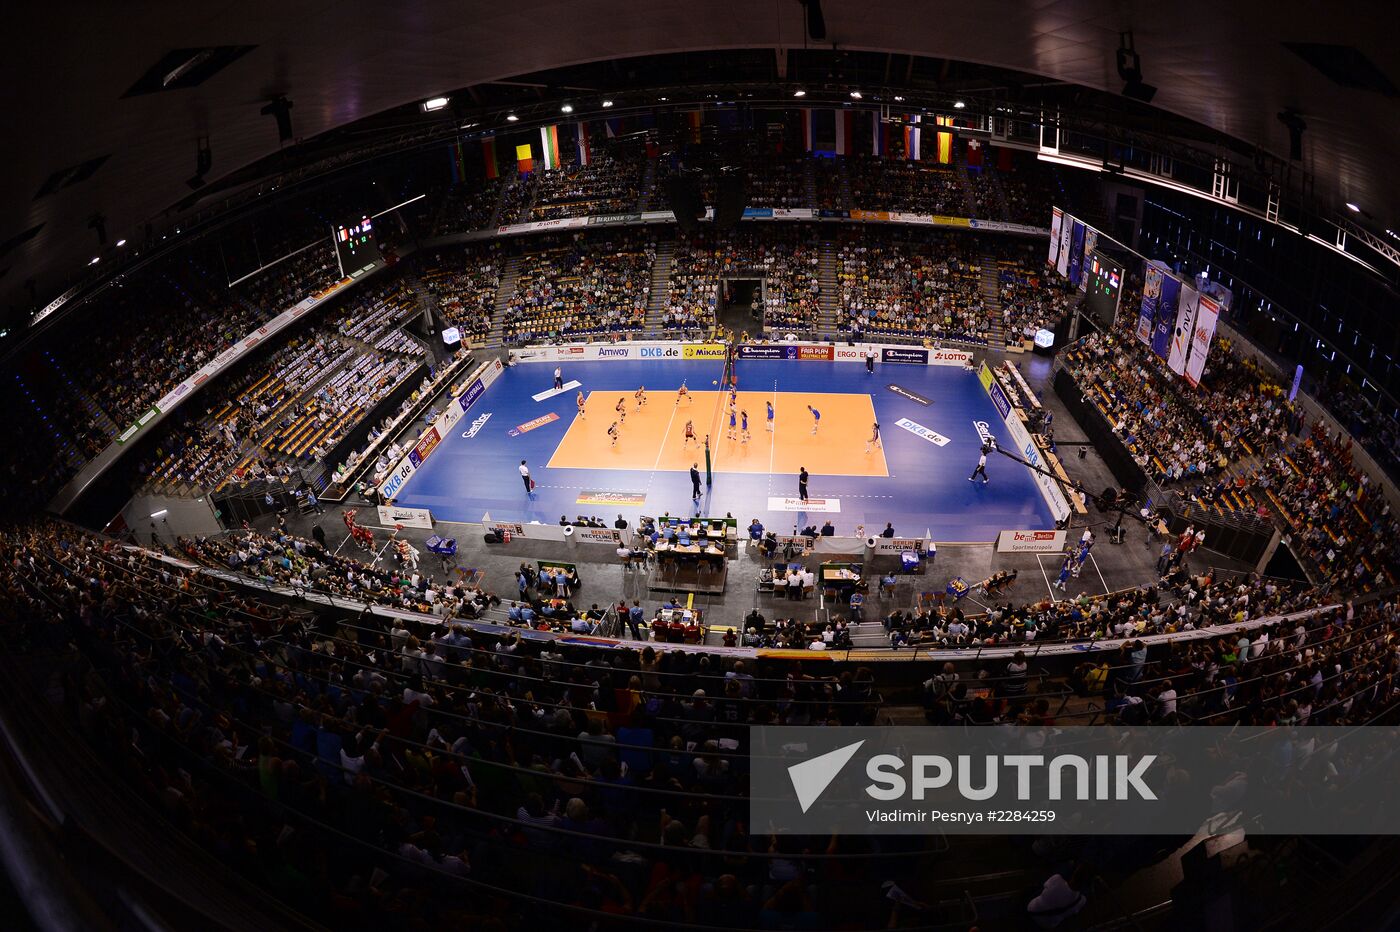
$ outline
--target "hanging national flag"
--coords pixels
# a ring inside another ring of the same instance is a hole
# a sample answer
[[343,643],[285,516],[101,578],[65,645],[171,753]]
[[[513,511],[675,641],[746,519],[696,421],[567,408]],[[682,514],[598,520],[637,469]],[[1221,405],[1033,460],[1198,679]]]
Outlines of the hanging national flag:
[[686,121],[690,129],[691,140],[696,143],[701,142],[701,127],[703,123],[703,111],[695,110],[697,111],[687,111],[685,114]]
[[814,142],[814,123],[811,108],[804,108],[801,110],[802,126],[802,133],[804,141],[804,151],[809,153],[814,151],[815,147]]
[[494,136],[488,136],[483,138],[481,142],[485,174],[488,179],[499,179],[499,171],[496,153],[496,142]]
[[853,155],[853,127],[854,115],[849,109],[836,112],[835,141],[835,150],[838,155]]
[[979,172],[983,165],[983,159],[984,153],[980,142],[976,139],[969,139],[967,144],[966,157],[966,162],[969,169],[977,169]]
[[904,127],[905,139],[905,157],[910,160],[921,160],[921,115],[914,114],[905,117],[906,122]]
[[591,161],[591,150],[588,130],[585,122],[578,122],[576,126],[575,140],[576,148],[576,163],[581,166],[589,165]]
[[614,138],[622,134],[623,122],[621,118],[611,118],[603,121],[605,129],[605,135],[609,138]]
[[548,170],[560,168],[560,162],[558,136],[558,125],[551,125],[540,128],[543,168]]
[[880,114],[872,114],[872,155],[879,157],[887,156],[887,125]]
[[522,145],[517,145],[515,149],[517,161],[517,165],[519,173],[530,173],[533,169],[533,158],[530,144],[524,144]]
[[[950,164],[952,157],[952,133],[939,131],[936,135],[937,160],[939,164]],[[936,122],[941,126],[953,126],[953,119],[947,116],[936,116]]]
[[460,184],[466,179],[465,161],[460,139],[455,141],[449,146],[450,168],[453,185]]

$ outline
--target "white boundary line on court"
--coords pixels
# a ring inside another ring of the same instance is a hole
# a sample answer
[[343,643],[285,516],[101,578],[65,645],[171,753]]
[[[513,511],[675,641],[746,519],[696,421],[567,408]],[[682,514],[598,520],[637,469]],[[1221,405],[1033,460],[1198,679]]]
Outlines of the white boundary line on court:
[[1036,553],[1035,555],[1049,594],[1053,604],[1059,601],[1055,596],[1053,587],[1050,583],[1042,562],[1042,554]]
[[1093,561],[1096,571],[1100,578],[1104,591],[1105,596],[1110,591],[1108,586],[1095,557],[1092,551],[1088,554],[1088,558]]

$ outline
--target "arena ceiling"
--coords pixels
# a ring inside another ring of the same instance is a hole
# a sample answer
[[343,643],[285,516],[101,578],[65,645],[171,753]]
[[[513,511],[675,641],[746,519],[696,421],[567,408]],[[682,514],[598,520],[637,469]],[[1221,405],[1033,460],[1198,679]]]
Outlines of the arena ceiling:
[[[212,152],[211,181],[279,151],[274,122],[259,110],[273,94],[288,96],[295,135],[300,141],[432,95],[566,65],[669,52],[810,46],[798,0],[529,0],[441,3],[418,0],[240,0],[234,3],[31,3],[7,10],[11,49],[3,62],[11,153],[0,199],[0,306],[30,304],[29,279],[39,303],[55,295],[98,251],[92,216],[102,214],[110,243],[135,234],[142,224],[189,196],[198,138],[208,136]],[[1302,0],[1111,2],[1107,0],[823,0],[828,45],[949,59],[1013,69],[1116,94],[1123,87],[1114,63],[1121,30],[1133,30],[1145,80],[1159,89],[1152,105],[1286,157],[1289,133],[1275,115],[1291,106],[1304,118],[1303,158],[1323,204],[1356,203],[1381,227],[1396,228],[1400,208],[1400,96],[1400,43],[1394,40],[1394,4],[1372,0],[1327,8]],[[172,51],[221,48],[196,59]],[[1298,50],[1298,42],[1335,48]]]

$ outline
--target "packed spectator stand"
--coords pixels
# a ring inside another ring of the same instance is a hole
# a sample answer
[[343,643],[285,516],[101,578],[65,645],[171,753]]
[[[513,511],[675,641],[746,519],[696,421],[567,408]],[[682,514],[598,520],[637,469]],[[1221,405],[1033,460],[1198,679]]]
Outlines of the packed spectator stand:
[[975,245],[963,237],[951,235],[916,235],[882,232],[859,228],[852,231],[839,247],[837,275],[841,313],[839,329],[875,338],[958,339],[986,343],[989,324],[980,292],[980,262]]
[[507,344],[540,340],[602,338],[642,332],[645,320],[656,248],[651,234],[642,229],[592,235],[557,236],[531,243],[531,251],[521,259],[514,290],[504,307],[503,330]]

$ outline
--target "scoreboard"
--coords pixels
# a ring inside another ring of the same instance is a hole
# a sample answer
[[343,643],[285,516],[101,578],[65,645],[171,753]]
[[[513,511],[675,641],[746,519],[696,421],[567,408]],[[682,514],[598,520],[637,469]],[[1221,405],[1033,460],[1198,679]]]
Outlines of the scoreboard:
[[1087,271],[1087,290],[1086,307],[1102,328],[1106,330],[1111,328],[1115,321],[1122,289],[1124,270],[1122,264],[1096,251],[1092,256]]
[[371,218],[365,217],[349,225],[340,225],[333,228],[333,239],[342,277],[349,277],[382,260],[382,255],[373,230]]

